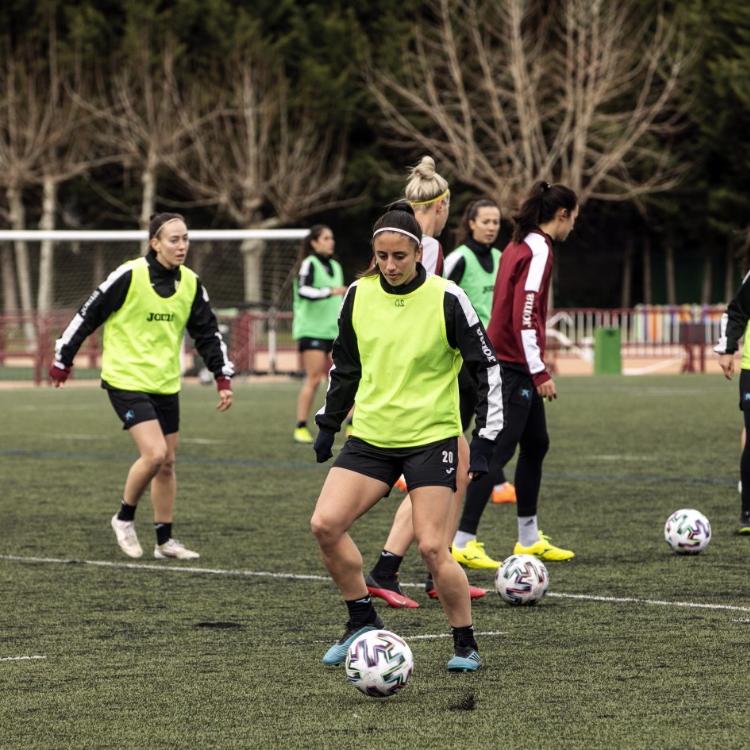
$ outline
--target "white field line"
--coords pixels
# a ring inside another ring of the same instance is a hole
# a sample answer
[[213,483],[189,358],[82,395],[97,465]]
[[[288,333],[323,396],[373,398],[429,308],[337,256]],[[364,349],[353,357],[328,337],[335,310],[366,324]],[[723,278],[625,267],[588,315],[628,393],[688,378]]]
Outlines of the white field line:
[[[408,639],[409,641],[418,640],[431,640],[448,638],[452,638],[452,633],[441,633],[439,634],[410,635]],[[481,631],[475,633],[475,636],[479,636],[483,637],[490,636],[503,636],[509,634],[505,631]]]
[[26,655],[22,656],[0,657],[0,662],[20,661],[29,660],[42,660],[48,658],[44,655]]
[[[121,569],[152,570],[161,572],[206,574],[236,577],[257,577],[278,579],[332,582],[329,577],[320,575],[255,571],[239,569],[206,568],[193,566],[176,566],[169,563],[133,563],[93,560],[85,560],[7,555],[0,555],[0,559],[12,562],[48,564],[76,564]],[[678,601],[655,600],[632,597],[613,597],[588,594],[575,594],[556,592],[549,592],[546,596],[609,603],[625,603],[726,611],[750,612],[750,607],[744,606]],[[402,587],[421,588],[424,584],[401,582]]]

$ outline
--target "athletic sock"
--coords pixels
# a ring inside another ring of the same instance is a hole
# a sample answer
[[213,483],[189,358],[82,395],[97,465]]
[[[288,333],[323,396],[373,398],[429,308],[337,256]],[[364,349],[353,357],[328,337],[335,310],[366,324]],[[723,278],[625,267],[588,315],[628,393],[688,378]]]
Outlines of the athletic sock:
[[476,535],[458,530],[455,535],[453,542],[453,546],[457,548],[461,548],[465,547],[468,542],[476,540]]
[[400,556],[383,549],[375,565],[371,570],[370,575],[377,580],[390,579],[395,579],[404,557]]
[[137,506],[127,504],[124,499],[122,499],[119,511],[117,515],[117,520],[124,521],[133,522]]
[[171,522],[169,523],[155,523],[154,526],[156,532],[157,542],[158,545],[164,544],[171,538],[172,524]]
[[296,427],[298,428],[302,428],[306,427],[306,420],[300,420],[302,421],[298,421]]
[[470,648],[478,651],[478,646],[474,636],[473,624],[463,627],[451,627],[455,649],[462,648]]
[[345,601],[349,615],[349,621],[352,627],[360,627],[374,622],[377,616],[369,593],[367,596],[354,600],[349,600]]
[[528,548],[540,540],[537,523],[537,515],[524,517],[517,517],[519,540],[520,545]]

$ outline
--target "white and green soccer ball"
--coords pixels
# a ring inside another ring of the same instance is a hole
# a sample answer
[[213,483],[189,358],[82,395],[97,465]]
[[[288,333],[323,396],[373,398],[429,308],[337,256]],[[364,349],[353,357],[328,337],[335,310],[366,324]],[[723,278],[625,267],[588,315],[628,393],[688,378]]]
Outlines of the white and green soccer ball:
[[353,641],[348,650],[345,663],[346,678],[359,690],[366,695],[379,698],[391,696],[405,687],[413,671],[414,665],[412,653],[405,641],[393,632],[381,629],[366,632]]
[[671,514],[665,523],[664,534],[666,542],[673,551],[680,554],[697,554],[706,548],[711,538],[711,528],[709,520],[700,512],[694,509],[680,509]]
[[502,599],[512,605],[536,605],[545,595],[549,586],[549,574],[543,562],[532,555],[520,554],[515,554],[505,559],[495,576],[495,589]]

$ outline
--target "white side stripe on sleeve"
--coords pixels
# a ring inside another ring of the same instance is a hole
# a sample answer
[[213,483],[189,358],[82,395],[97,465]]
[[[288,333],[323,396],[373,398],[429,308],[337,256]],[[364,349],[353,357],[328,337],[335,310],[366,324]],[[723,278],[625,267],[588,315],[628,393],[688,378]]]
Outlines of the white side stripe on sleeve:
[[494,441],[504,425],[504,418],[502,392],[502,384],[501,369],[499,364],[487,369],[488,387],[486,425],[477,433],[481,437]]
[[539,233],[531,233],[524,238],[524,243],[528,245],[532,252],[532,258],[524,288],[525,291],[539,292],[541,285],[544,272],[549,255],[549,248],[544,238]]
[[461,287],[453,283],[449,283],[446,287],[445,291],[456,296],[460,303],[463,312],[469,326],[472,327],[479,322],[478,316],[468,297]]
[[533,375],[544,370],[545,366],[541,358],[541,354],[537,339],[536,331],[532,329],[526,329],[521,331],[522,340],[525,358],[529,368],[529,372]]
[[463,258],[463,254],[457,251],[454,251],[447,256],[444,261],[443,274],[445,278],[449,278],[458,262]]

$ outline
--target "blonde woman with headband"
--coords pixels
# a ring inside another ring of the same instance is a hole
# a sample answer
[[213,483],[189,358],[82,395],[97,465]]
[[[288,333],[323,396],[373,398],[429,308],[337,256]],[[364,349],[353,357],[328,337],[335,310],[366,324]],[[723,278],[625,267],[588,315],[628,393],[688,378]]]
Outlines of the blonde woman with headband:
[[158,559],[196,559],[200,555],[171,536],[176,491],[175,462],[180,421],[179,394],[181,377],[180,352],[186,330],[195,341],[197,350],[215,378],[219,397],[218,410],[223,413],[232,406],[231,376],[234,372],[206,291],[196,274],[184,265],[189,249],[188,230],[183,216],[175,213],[153,214],[149,227],[149,253],[121,265],[90,295],[55,344],[55,360],[48,373],[56,389],[64,385],[71,371],[75,355],[86,338],[104,323],[101,382],[119,419],[138,449],[139,456],[128,472],[118,512],[110,520],[119,548],[132,559],[144,555],[135,530],[134,516],[141,496],[150,488],[156,539],[153,556]]
[[374,225],[371,242],[375,261],[369,271],[349,287],[341,309],[325,406],[315,415],[319,431],[314,447],[318,463],[331,459],[334,439],[350,409],[356,403],[352,434],[338,454],[322,488],[310,523],[324,563],[343,598],[349,615],[343,635],[323,656],[324,665],[341,665],[352,642],[361,634],[384,626],[372,603],[362,568],[362,556],[348,532],[353,523],[387,494],[398,476],[404,474],[411,490],[412,524],[419,551],[440,592],[440,602],[451,627],[454,649],[446,667],[449,671],[472,672],[481,666],[473,625],[468,583],[465,573],[449,552],[445,533],[451,522],[459,465],[457,444],[461,434],[457,374],[463,361],[477,378],[479,394],[471,457],[462,470],[480,476],[488,470],[488,459],[503,425],[500,369],[480,320],[461,288],[426,271],[421,264],[421,228],[407,203],[392,206]]
[[[410,171],[404,192],[422,232],[422,264],[428,274],[442,275],[443,265],[443,250],[436,237],[441,234],[447,222],[450,204],[450,192],[447,180],[438,173],[433,157],[425,156]],[[411,498],[408,494],[397,510],[388,537],[377,561],[367,577],[368,588],[371,594],[384,599],[390,606],[398,608],[415,608],[420,605],[413,599],[404,595],[400,587],[398,577],[400,565],[406,552],[414,539]],[[467,472],[469,449],[466,439],[460,434],[458,441],[458,458],[457,487],[446,537],[446,547],[450,546],[461,510],[461,504],[469,481]],[[430,598],[438,598],[438,592],[429,573],[425,585],[425,590]],[[486,594],[485,589],[470,586],[471,598],[480,598]],[[399,477],[395,486],[406,492],[407,488],[403,477]]]

